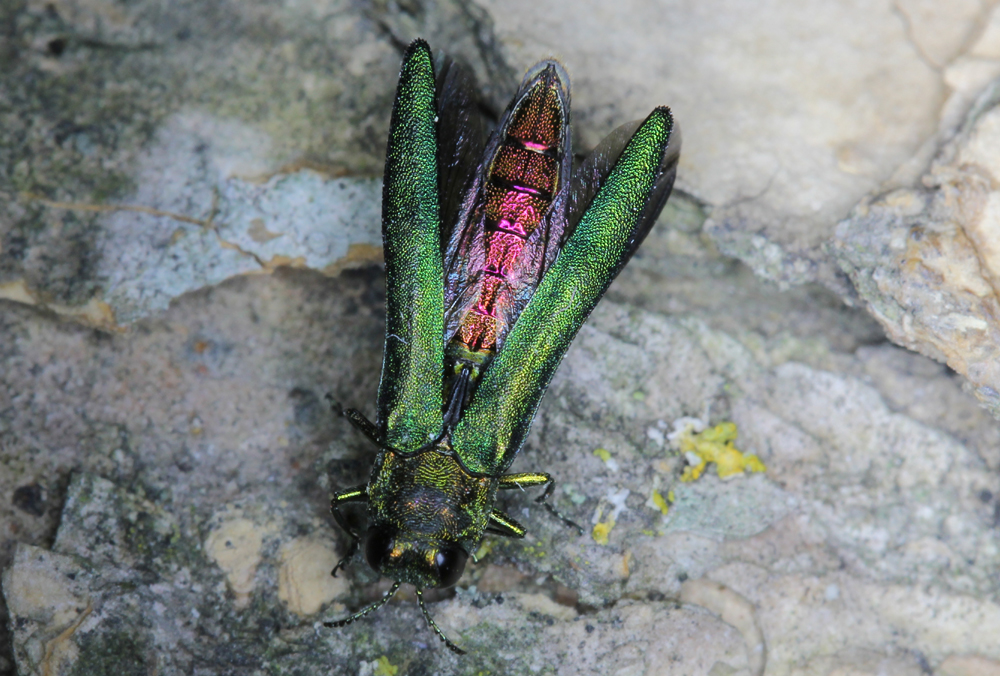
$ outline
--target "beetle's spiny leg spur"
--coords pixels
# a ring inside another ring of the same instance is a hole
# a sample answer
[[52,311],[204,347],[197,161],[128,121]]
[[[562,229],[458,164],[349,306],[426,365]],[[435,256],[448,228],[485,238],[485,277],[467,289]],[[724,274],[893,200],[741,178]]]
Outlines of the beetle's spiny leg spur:
[[344,410],[342,406],[339,402],[334,399],[333,395],[328,392],[324,396],[325,401],[329,404],[333,413],[338,416],[344,416]]
[[427,610],[421,590],[417,588],[416,593],[419,605],[426,621],[449,650],[458,655],[464,655],[467,653],[460,648],[449,639],[447,637],[434,621]]
[[348,617],[341,620],[324,622],[324,626],[333,628],[346,626],[374,611],[380,608],[388,602],[400,587],[401,582],[395,582],[391,588],[386,592],[383,598],[368,606]]
[[338,570],[346,570],[347,566],[353,558],[359,548],[359,544],[357,540],[352,540],[351,544],[346,555],[339,560],[331,572],[332,577],[336,578]]

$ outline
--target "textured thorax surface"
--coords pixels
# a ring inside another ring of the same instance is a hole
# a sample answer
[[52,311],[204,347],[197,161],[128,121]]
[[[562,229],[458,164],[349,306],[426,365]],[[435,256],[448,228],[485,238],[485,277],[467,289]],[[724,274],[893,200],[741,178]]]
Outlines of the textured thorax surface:
[[420,538],[446,540],[460,543],[467,548],[477,547],[486,527],[497,489],[497,479],[472,476],[461,465],[454,456],[435,447],[430,448],[406,455],[392,451],[382,451],[375,464],[368,490],[370,523],[391,526]]

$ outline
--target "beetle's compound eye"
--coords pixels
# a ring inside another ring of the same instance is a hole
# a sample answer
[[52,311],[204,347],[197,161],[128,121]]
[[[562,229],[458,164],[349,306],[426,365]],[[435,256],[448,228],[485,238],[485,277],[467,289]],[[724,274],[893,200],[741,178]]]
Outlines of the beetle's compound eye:
[[396,551],[395,531],[384,528],[370,528],[368,532],[365,547],[365,558],[374,571],[382,572],[392,559],[400,556],[401,552]]
[[442,588],[451,587],[457,583],[463,572],[469,555],[459,546],[455,545],[440,549],[434,553],[433,566],[435,570],[434,574],[438,581],[436,586]]

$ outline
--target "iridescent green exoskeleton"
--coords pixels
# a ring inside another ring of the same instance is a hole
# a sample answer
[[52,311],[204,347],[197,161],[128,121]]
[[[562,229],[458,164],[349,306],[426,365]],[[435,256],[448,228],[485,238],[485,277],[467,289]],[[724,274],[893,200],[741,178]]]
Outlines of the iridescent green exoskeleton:
[[[538,501],[559,516],[546,501],[555,485],[546,473],[505,474],[525,440],[541,397],[581,325],[655,222],[673,186],[680,146],[669,109],[657,107],[643,123],[627,125],[612,134],[574,172],[570,138],[569,82],[560,64],[547,60],[532,68],[487,143],[481,139],[471,77],[457,63],[441,60],[436,69],[427,43],[417,39],[405,54],[392,116],[383,187],[383,234],[387,290],[384,359],[374,425],[353,408],[342,413],[380,448],[368,483],[335,494],[331,505],[334,518],[352,537],[352,549],[332,573],[352,557],[361,540],[371,568],[396,582],[383,599],[328,627],[348,624],[383,605],[402,583],[414,584],[424,617],[449,649],[462,654],[428,616],[421,590],[453,586],[486,533],[523,538],[526,529],[494,505],[498,490],[546,486]],[[342,504],[367,502],[369,528],[363,536],[351,530],[341,512]]]

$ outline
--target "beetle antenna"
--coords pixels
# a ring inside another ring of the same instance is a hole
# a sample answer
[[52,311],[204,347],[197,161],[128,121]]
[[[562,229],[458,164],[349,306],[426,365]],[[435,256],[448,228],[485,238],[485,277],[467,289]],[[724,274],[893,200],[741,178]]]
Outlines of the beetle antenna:
[[324,626],[333,628],[338,627],[342,627],[350,624],[385,605],[392,597],[400,587],[401,582],[395,582],[393,586],[386,592],[383,598],[344,619],[335,621],[323,622]]
[[426,607],[421,589],[417,589],[416,592],[420,608],[427,622],[441,640],[449,650],[458,655],[465,655],[466,651],[462,650],[449,639],[446,636],[431,617]]

